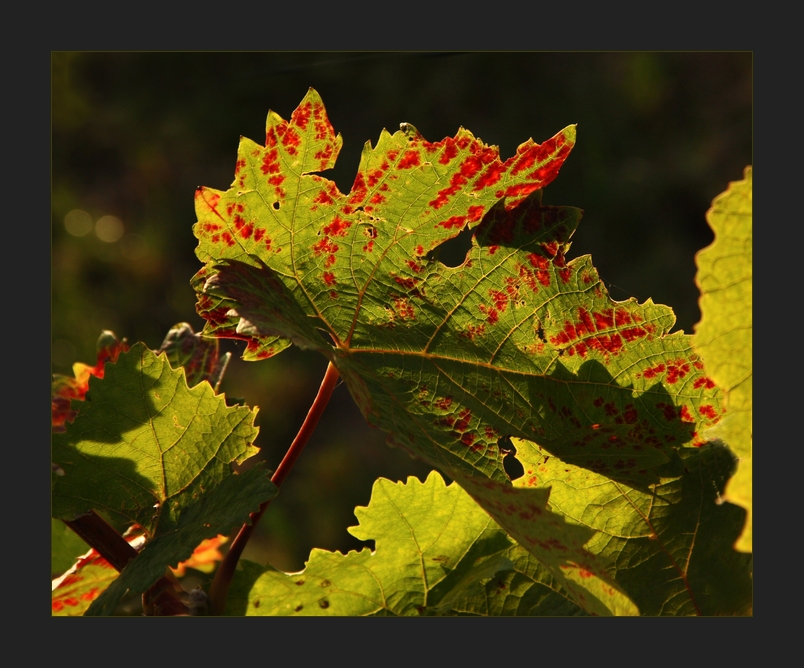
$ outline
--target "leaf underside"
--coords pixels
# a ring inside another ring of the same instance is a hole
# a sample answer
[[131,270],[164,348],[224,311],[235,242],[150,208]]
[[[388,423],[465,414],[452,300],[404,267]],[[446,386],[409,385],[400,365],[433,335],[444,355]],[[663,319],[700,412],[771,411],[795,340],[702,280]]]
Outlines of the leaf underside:
[[[267,121],[265,146],[242,138],[232,187],[224,192],[201,187],[196,194],[198,257],[205,265],[192,280],[207,335],[245,340],[245,359],[267,359],[292,344],[321,353],[336,366],[367,421],[389,433],[389,443],[441,469],[469,493],[511,537],[528,550],[583,610],[593,614],[638,614],[638,609],[619,583],[611,560],[584,547],[595,532],[548,508],[549,489],[514,487],[505,472],[500,444],[509,437],[529,440],[563,461],[644,493],[685,471],[681,450],[706,443],[702,432],[718,421],[723,411],[721,393],[684,333],[669,334],[675,320],[670,308],[650,302],[613,302],[587,256],[568,261],[569,240],[582,216],[578,209],[543,205],[540,191],[554,179],[576,140],[573,125],[541,144],[527,140],[508,161],[464,129],[440,142],[428,142],[408,123],[393,135],[383,130],[375,148],[366,143],[352,190],[347,195],[317,173],[333,167],[342,142],[332,129],[318,94],[311,89],[287,122],[271,111]],[[462,264],[449,268],[439,261],[440,247],[466,228],[472,230],[472,246]]]

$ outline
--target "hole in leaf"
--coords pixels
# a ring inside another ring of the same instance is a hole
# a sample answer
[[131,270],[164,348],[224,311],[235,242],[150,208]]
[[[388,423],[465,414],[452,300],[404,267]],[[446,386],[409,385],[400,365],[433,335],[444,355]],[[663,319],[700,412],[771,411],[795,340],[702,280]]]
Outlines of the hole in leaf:
[[465,262],[467,254],[472,246],[472,240],[473,232],[467,225],[457,236],[444,242],[435,248],[431,255],[447,267],[457,267],[461,265]]
[[280,208],[280,204],[278,201],[274,201],[271,206],[275,210],[279,210]]
[[505,454],[503,461],[503,466],[506,473],[512,481],[524,476],[524,467],[520,461],[515,457],[516,453],[516,448],[508,435],[499,439],[497,444],[501,453]]

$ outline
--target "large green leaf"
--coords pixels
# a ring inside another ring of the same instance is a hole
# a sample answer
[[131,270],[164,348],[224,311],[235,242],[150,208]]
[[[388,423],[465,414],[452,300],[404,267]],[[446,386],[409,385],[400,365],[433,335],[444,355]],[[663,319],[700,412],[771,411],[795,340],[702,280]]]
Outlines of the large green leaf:
[[203,539],[226,533],[249,519],[249,514],[277,492],[264,471],[256,467],[236,476],[231,464],[240,463],[257,451],[252,444],[258,430],[253,425],[256,412],[245,407],[227,407],[224,395],[215,395],[207,381],[188,389],[183,369],[172,370],[164,353],[158,356],[139,343],[121,355],[115,364],[106,363],[104,378],[91,377],[85,401],[72,404],[79,412],[64,433],[53,434],[52,459],[57,468],[53,483],[52,516],[69,521],[92,510],[101,510],[144,527],[150,538],[142,553],[125,568],[120,578],[93,603],[89,611],[108,615],[128,588],[137,593],[146,589],[164,573],[165,568],[187,558]]
[[229,598],[229,614],[268,615],[364,615],[388,615],[401,616],[475,614],[540,615],[583,614],[569,596],[525,550],[516,544],[457,484],[446,485],[439,474],[433,471],[424,483],[412,477],[404,484],[382,479],[375,482],[369,506],[355,509],[360,524],[348,530],[359,539],[375,541],[375,549],[345,554],[314,549],[303,572],[289,574],[247,563],[237,574]]
[[739,550],[752,552],[752,167],[746,167],[743,180],[730,183],[727,190],[715,198],[706,217],[715,234],[715,241],[697,254],[698,273],[696,279],[701,291],[700,303],[702,318],[695,331],[694,346],[705,361],[713,379],[726,393],[726,413],[721,422],[706,432],[706,438],[724,440],[739,458],[738,470],[726,487],[724,498],[747,509],[748,515],[744,529],[736,544]]
[[[201,187],[196,194],[198,257],[206,263],[194,279],[199,312],[208,320],[207,333],[247,340],[247,359],[266,359],[291,343],[320,352],[336,366],[368,421],[390,433],[389,442],[438,467],[461,485],[592,614],[635,614],[636,608],[611,577],[610,564],[583,548],[593,533],[547,511],[547,490],[514,489],[503,468],[500,438],[511,436],[533,440],[564,460],[642,489],[684,469],[676,449],[702,443],[701,432],[721,417],[720,395],[684,333],[668,334],[675,320],[668,306],[612,301],[587,256],[568,262],[565,255],[581,214],[578,209],[542,205],[541,189],[554,179],[576,140],[573,125],[539,145],[528,139],[508,161],[464,129],[440,142],[429,143],[408,123],[393,135],[383,131],[375,148],[367,142],[352,190],[347,196],[317,173],[332,166],[341,144],[330,125],[319,96],[311,90],[288,122],[269,112],[265,147],[244,138],[240,143],[234,185],[226,193]],[[449,267],[439,261],[440,247],[467,227],[473,230],[472,246],[461,266]]]

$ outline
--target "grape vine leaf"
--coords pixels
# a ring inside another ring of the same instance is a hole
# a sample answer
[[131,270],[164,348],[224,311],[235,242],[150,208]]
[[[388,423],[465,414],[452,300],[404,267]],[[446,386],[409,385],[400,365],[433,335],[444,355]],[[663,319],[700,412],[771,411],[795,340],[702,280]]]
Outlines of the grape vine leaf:
[[248,520],[248,515],[276,494],[276,489],[260,466],[236,476],[231,467],[257,452],[252,444],[258,430],[252,425],[257,412],[241,406],[227,407],[224,395],[216,395],[207,381],[188,389],[184,369],[172,369],[164,353],[158,356],[139,342],[112,364],[107,362],[103,379],[92,375],[84,401],[72,403],[78,413],[63,433],[53,434],[52,459],[57,469],[53,477],[52,513],[55,518],[69,520],[96,509],[143,527],[150,539],[139,555],[123,571],[120,577],[91,605],[88,614],[111,614],[116,604],[128,589],[140,593],[164,574],[165,569],[187,559],[202,540],[224,534]]
[[[52,616],[83,616],[91,604],[106,588],[118,578],[118,571],[93,548],[84,554],[62,575],[52,581]],[[125,539],[136,550],[141,549],[145,541],[145,537],[141,531],[126,533]]]
[[231,357],[231,353],[219,354],[219,347],[217,339],[206,338],[196,334],[188,323],[183,322],[175,325],[170,329],[158,351],[165,353],[171,366],[175,369],[184,368],[188,386],[192,387],[205,380],[211,384],[216,393]]
[[115,362],[120,353],[129,350],[126,340],[119,341],[113,332],[106,330],[101,333],[97,343],[97,361],[94,367],[78,362],[73,365],[74,377],[57,374],[53,375],[51,386],[51,420],[52,430],[56,432],[64,431],[66,422],[70,422],[74,419],[76,412],[72,405],[72,401],[82,401],[88,390],[90,377],[94,376],[102,378],[106,361]]
[[641,615],[748,615],[752,606],[752,557],[733,550],[733,542],[744,524],[745,510],[722,500],[724,486],[734,470],[735,460],[731,450],[716,442],[682,451],[685,472],[681,476],[664,478],[648,490],[639,489],[565,462],[548,454],[536,444],[514,438],[517,459],[523,464],[524,475],[513,483],[518,487],[551,487],[550,508],[570,521],[594,530],[595,534],[586,546],[589,551],[606,558],[615,565],[616,578],[639,607]]
[[696,279],[701,292],[700,303],[702,317],[695,330],[694,344],[696,350],[705,361],[715,382],[725,390],[726,413],[721,421],[706,432],[706,438],[719,438],[726,442],[739,458],[736,475],[727,483],[724,498],[746,509],[748,514],[744,529],[736,544],[741,551],[752,552],[752,167],[745,167],[744,179],[729,184],[728,189],[713,200],[706,218],[715,234],[714,242],[695,256],[698,267]]
[[[543,205],[540,191],[554,179],[575,142],[575,127],[571,125],[540,145],[528,139],[508,161],[463,128],[439,142],[427,142],[410,123],[393,135],[383,130],[376,146],[365,145],[352,191],[346,195],[317,173],[332,167],[341,146],[317,93],[311,89],[287,122],[272,111],[268,115],[265,146],[241,139],[232,187],[226,192],[200,187],[196,193],[198,257],[205,264],[193,279],[206,334],[246,340],[245,359],[266,359],[292,344],[321,353],[335,365],[368,422],[389,433],[389,442],[432,464],[460,484],[506,531],[537,558],[588,613],[635,614],[637,609],[611,577],[609,564],[583,548],[592,533],[547,511],[548,490],[515,489],[504,471],[499,441],[511,436],[535,441],[563,460],[644,489],[683,468],[677,449],[702,443],[701,432],[721,417],[720,393],[684,333],[668,334],[675,321],[671,308],[655,304],[612,301],[587,255],[568,262],[569,240],[581,217],[579,209]],[[468,227],[473,233],[472,246],[461,266],[449,268],[438,260],[440,247]]]
[[81,538],[61,521],[52,519],[51,524],[51,573],[53,577],[61,575],[74,565],[79,556],[86,553],[90,548]]
[[227,614],[311,616],[427,616],[465,614],[482,615],[498,614],[557,615],[584,613],[523,548],[517,545],[457,484],[446,485],[442,477],[433,470],[424,483],[410,476],[405,484],[382,479],[375,481],[369,505],[354,510],[360,524],[348,530],[359,539],[375,541],[375,549],[344,554],[314,548],[303,572],[290,574],[248,563],[236,574],[228,600]]

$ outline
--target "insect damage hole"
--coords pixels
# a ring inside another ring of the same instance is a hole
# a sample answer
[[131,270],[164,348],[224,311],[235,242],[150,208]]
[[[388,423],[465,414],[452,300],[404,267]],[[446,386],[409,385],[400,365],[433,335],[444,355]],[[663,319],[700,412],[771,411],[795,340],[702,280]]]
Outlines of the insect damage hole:
[[473,231],[466,225],[457,236],[444,242],[432,250],[432,256],[446,266],[452,268],[460,266],[466,261],[467,255],[472,246],[472,241]]
[[510,480],[515,480],[523,476],[525,472],[523,464],[516,458],[516,448],[511,440],[510,436],[502,436],[497,443],[500,452],[504,454],[503,463],[504,469]]

